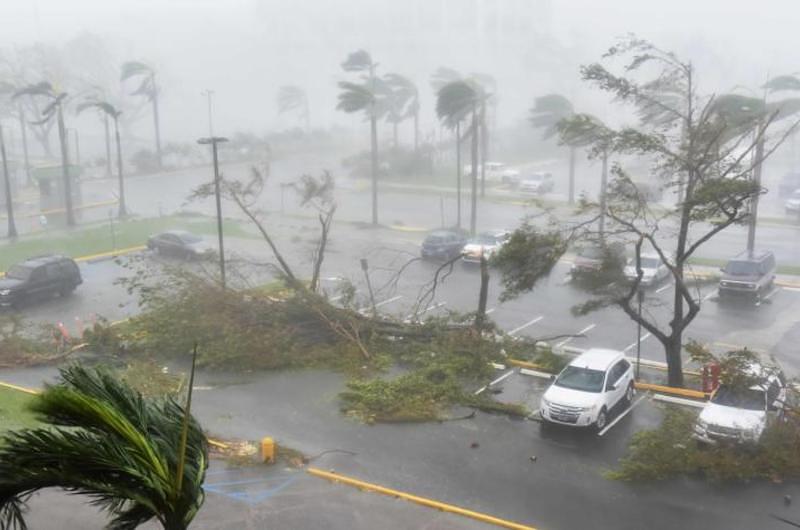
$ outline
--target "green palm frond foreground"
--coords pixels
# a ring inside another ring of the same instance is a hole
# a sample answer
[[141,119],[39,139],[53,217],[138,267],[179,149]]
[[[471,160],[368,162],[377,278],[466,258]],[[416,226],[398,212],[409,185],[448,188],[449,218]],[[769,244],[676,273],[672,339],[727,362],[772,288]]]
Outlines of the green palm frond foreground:
[[[104,370],[72,366],[61,371],[61,383],[49,386],[32,403],[32,408],[47,426],[12,432],[0,439],[0,529],[26,529],[24,514],[27,500],[32,493],[45,488],[60,488],[72,494],[87,495],[93,504],[107,510],[112,518],[107,526],[114,530],[130,530],[155,517],[168,530],[186,529],[204,502],[203,484],[208,461],[207,440],[196,420],[189,415],[186,432],[185,463],[181,463],[182,434],[184,427],[185,408],[172,399],[149,400]],[[182,478],[178,480],[177,471],[182,467]]]

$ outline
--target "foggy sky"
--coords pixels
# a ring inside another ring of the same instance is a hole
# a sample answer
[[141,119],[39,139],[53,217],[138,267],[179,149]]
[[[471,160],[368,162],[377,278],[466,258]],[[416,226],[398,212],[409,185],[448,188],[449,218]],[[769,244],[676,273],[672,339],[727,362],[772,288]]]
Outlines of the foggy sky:
[[346,78],[339,65],[349,51],[365,47],[380,64],[380,73],[399,72],[417,81],[423,98],[423,127],[433,127],[433,98],[428,82],[431,71],[443,64],[467,73],[479,71],[492,74],[498,79],[499,119],[503,125],[522,119],[535,96],[554,91],[565,93],[581,108],[601,114],[607,110],[599,96],[579,82],[578,66],[597,59],[617,36],[632,32],[695,62],[704,91],[728,90],[737,85],[759,86],[768,76],[798,71],[800,2],[793,0],[750,2],[731,0],[704,0],[660,2],[645,0],[319,0],[311,1],[235,0],[1,0],[0,5],[0,48],[43,42],[62,44],[85,32],[101,36],[110,46],[109,54],[117,60],[142,59],[155,65],[160,75],[165,138],[190,141],[206,131],[205,101],[199,92],[207,88],[215,90],[215,130],[225,134],[247,129],[258,132],[297,124],[291,117],[278,117],[274,99],[279,85],[299,84],[309,91],[313,126],[358,125],[359,119],[335,111],[337,81]]

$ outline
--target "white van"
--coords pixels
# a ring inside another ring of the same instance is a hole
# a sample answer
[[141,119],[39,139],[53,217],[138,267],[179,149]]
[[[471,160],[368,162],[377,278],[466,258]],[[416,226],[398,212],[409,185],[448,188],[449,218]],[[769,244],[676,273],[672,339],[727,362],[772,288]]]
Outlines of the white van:
[[540,405],[540,414],[543,421],[572,426],[593,426],[600,430],[606,426],[609,412],[615,406],[622,401],[630,403],[635,393],[633,369],[630,362],[626,360],[623,352],[605,349],[592,348],[583,353],[566,366],[543,395]]

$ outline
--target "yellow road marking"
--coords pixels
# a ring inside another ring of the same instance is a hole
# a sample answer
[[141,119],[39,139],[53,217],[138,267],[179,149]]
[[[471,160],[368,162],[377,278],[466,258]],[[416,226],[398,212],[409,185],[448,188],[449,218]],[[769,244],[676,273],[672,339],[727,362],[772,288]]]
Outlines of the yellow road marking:
[[117,256],[131,253],[144,250],[147,248],[145,245],[138,245],[140,246],[135,246],[111,251],[84,256],[74,258],[75,261],[80,262],[88,261],[104,257]]
[[0,382],[0,387],[22,392],[34,395],[39,395],[40,391],[8,383]]
[[698,399],[705,399],[709,396],[701,391],[689,389],[672,387],[648,383],[636,382],[635,387],[641,390],[650,390],[666,394],[669,394]]
[[370,491],[396,498],[400,498],[424,506],[459,515],[504,528],[515,530],[537,530],[533,527],[502,519],[489,515],[422,497],[395,490],[342,475],[337,473],[324,471],[310,466],[307,470],[309,474],[335,482],[346,484],[366,491]]

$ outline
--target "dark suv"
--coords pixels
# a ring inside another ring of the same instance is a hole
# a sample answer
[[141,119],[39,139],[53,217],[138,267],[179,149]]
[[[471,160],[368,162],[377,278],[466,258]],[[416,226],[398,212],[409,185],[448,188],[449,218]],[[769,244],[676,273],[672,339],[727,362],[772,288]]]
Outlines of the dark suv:
[[0,281],[0,306],[15,306],[33,299],[49,297],[56,293],[65,296],[71,293],[82,281],[80,271],[76,263],[70,258],[58,255],[47,255],[32,258],[11,267]]
[[745,295],[752,296],[757,298],[771,290],[775,278],[776,262],[773,253],[769,251],[755,251],[751,254],[745,251],[729,261],[723,269],[719,284],[719,291],[720,297],[732,295]]
[[429,234],[422,243],[421,252],[422,258],[426,259],[430,258],[439,259],[452,259],[460,255],[464,246],[467,242],[466,236],[462,233],[458,231],[442,230],[438,230]]

